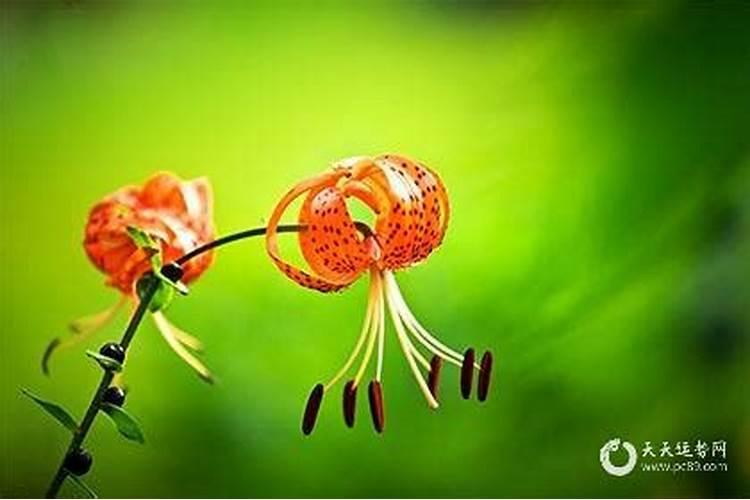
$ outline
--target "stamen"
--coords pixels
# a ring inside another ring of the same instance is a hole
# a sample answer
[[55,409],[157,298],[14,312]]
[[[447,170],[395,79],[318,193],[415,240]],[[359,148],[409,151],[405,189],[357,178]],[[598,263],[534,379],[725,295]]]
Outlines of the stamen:
[[69,328],[73,334],[64,339],[58,337],[53,339],[47,347],[42,357],[42,370],[45,375],[49,375],[49,361],[53,353],[61,349],[71,347],[85,340],[112,321],[117,313],[127,301],[128,297],[123,294],[116,303],[108,308],[101,312],[80,318],[70,323]]
[[385,322],[385,308],[383,294],[383,288],[381,285],[378,290],[377,305],[377,311],[378,315],[377,322],[378,350],[376,376],[376,380],[380,382],[382,378],[384,355]]
[[384,412],[382,390],[381,382],[376,381],[371,381],[369,385],[369,401],[373,424],[377,433],[382,433],[384,429]]
[[410,320],[401,310],[400,314],[403,322],[407,329],[419,343],[431,353],[457,366],[461,367],[461,360],[453,357],[449,354],[438,349],[424,337]]
[[387,279],[386,284],[385,292],[391,316],[403,353],[422,392],[430,407],[434,409],[439,406],[429,389],[415,361],[411,344],[406,334],[395,304],[395,298],[393,294],[393,286],[390,286],[392,282]]
[[462,356],[457,352],[451,349],[443,344],[433,336],[421,325],[408,307],[403,297],[392,273],[386,273],[386,279],[393,291],[393,295],[398,309],[407,327],[418,340],[429,350],[435,354],[452,363],[461,366]]
[[442,366],[442,360],[439,356],[435,355],[431,358],[430,366],[430,370],[428,378],[428,386],[432,394],[437,401],[438,398],[438,393],[439,379]]
[[357,389],[353,380],[349,380],[344,387],[343,396],[343,412],[346,425],[351,428],[354,427],[356,406],[356,393]]
[[318,383],[314,387],[309,396],[304,412],[302,424],[302,431],[304,435],[309,435],[313,430],[316,422],[324,392],[324,387],[322,383]]
[[366,350],[354,379],[356,385],[358,386],[371,359],[374,348],[374,346],[377,335],[375,331],[375,327],[372,327],[369,333],[368,346],[367,344]]
[[213,376],[207,367],[198,359],[189,352],[177,338],[174,331],[174,327],[169,322],[161,312],[156,312],[151,315],[157,327],[163,337],[176,354],[192,368],[198,374],[200,378],[208,383],[213,384],[214,380]]
[[490,382],[491,373],[493,362],[492,352],[486,351],[483,356],[481,362],[481,367],[478,380],[478,400],[483,403],[487,398]]
[[461,393],[464,399],[468,399],[470,397],[473,380],[473,371],[475,360],[475,352],[473,348],[468,348],[464,354],[460,380],[461,388]]
[[85,336],[98,330],[110,322],[127,300],[127,295],[122,295],[118,301],[112,306],[98,313],[83,317],[73,321],[68,326],[73,333]]
[[372,328],[372,324],[377,290],[375,282],[371,280],[370,291],[368,301],[367,309],[361,332],[358,340],[352,352],[340,370],[334,376],[330,381],[326,383],[324,389],[328,390],[332,387],[347,373],[360,351]]
[[[448,354],[439,350],[427,341],[414,326],[405,315],[403,311],[400,311],[399,313],[404,324],[407,329],[418,342],[431,353],[455,365],[460,367],[461,363],[460,359],[455,359]],[[424,360],[423,364],[429,371],[429,364]]]
[[[204,352],[204,346],[202,342],[197,338],[186,332],[180,328],[170,323],[170,326],[175,337],[180,343],[187,347],[196,352]],[[165,316],[165,320],[168,321],[166,318]]]
[[[380,320],[379,315],[375,317],[376,323],[370,325],[368,344],[364,356],[354,379],[354,385],[358,386],[371,359],[377,334],[380,327],[378,323]],[[371,291],[373,294],[373,301],[382,301],[382,283],[380,273],[373,269],[371,272]],[[376,303],[375,307],[380,307],[380,305]]]
[[417,361],[428,371],[431,369],[431,365],[418,350],[413,344],[407,336],[407,339],[410,350]]

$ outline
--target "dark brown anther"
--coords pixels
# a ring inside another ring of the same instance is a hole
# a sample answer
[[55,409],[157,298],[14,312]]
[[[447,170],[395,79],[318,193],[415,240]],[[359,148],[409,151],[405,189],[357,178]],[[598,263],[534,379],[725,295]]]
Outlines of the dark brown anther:
[[351,428],[354,426],[356,405],[356,393],[357,389],[352,379],[345,384],[343,395],[343,412],[346,425]]
[[473,380],[473,375],[475,359],[475,352],[473,348],[468,348],[465,352],[462,365],[460,382],[461,386],[461,394],[464,399],[470,399]]
[[311,392],[306,405],[303,417],[302,426],[302,431],[304,435],[308,435],[313,431],[324,393],[324,385],[320,383],[315,386]]
[[491,352],[486,351],[483,355],[480,365],[480,370],[478,380],[478,400],[483,403],[487,397],[490,383],[493,360]]
[[439,380],[442,364],[442,359],[435,354],[430,361],[430,370],[428,378],[428,387],[433,397],[437,400],[438,398],[438,394]]
[[374,427],[377,433],[382,433],[384,429],[384,414],[382,390],[381,385],[379,381],[371,381],[369,385],[369,398],[370,408]]

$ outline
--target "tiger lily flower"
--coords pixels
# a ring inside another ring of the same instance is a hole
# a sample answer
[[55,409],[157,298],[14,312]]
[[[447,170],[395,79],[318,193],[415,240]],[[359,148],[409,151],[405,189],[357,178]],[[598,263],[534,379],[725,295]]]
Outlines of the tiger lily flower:
[[[124,187],[105,197],[91,209],[85,229],[83,246],[90,261],[107,277],[106,284],[118,290],[121,296],[113,306],[99,313],[76,320],[69,325],[73,335],[65,341],[55,339],[45,353],[43,367],[46,373],[48,359],[54,350],[78,343],[109,323],[127,302],[137,302],[136,283],[141,276],[152,269],[148,250],[137,246],[128,229],[135,228],[146,233],[160,245],[163,260],[169,262],[214,238],[212,187],[204,177],[187,182],[170,173],[158,173],[146,181],[144,185]],[[160,310],[151,314],[156,326],[171,348],[205,380],[212,381],[211,373],[191,351],[200,351],[202,346],[199,340],[171,324]],[[213,253],[208,251],[184,264],[181,281],[187,285],[199,278],[213,262]]]
[[[399,155],[388,154],[375,157],[355,157],[336,162],[332,170],[298,183],[278,203],[269,220],[266,236],[267,252],[279,270],[301,286],[322,292],[343,290],[367,271],[370,276],[369,299],[361,332],[352,352],[341,368],[326,382],[315,385],[309,397],[303,417],[302,430],[304,434],[312,433],[323,396],[348,373],[363,350],[358,369],[345,385],[343,393],[344,422],[350,427],[354,424],[356,392],[364,377],[377,346],[377,358],[374,378],[367,387],[374,429],[382,433],[385,422],[382,386],[384,346],[387,307],[403,354],[428,405],[433,409],[438,407],[438,380],[443,361],[456,365],[461,370],[461,391],[465,399],[470,398],[474,369],[479,371],[478,397],[483,402],[487,397],[493,356],[487,351],[478,364],[475,360],[475,351],[471,347],[461,354],[440,341],[418,321],[407,305],[398,287],[394,273],[425,260],[442,241],[448,224],[450,208],[445,188],[437,173],[421,163]],[[301,253],[310,269],[305,271],[285,260],[280,254],[277,238],[279,221],[291,203],[304,195],[298,221],[303,228],[298,235]],[[375,214],[374,229],[354,221],[347,208],[347,200],[350,196],[360,200]],[[429,362],[423,352],[431,354]]]

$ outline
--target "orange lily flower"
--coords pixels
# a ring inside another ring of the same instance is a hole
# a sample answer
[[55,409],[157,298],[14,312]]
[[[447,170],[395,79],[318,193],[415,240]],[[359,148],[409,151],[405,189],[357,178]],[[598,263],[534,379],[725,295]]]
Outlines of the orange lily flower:
[[[479,371],[479,399],[483,401],[487,395],[493,356],[486,351],[480,363],[475,362],[475,351],[470,348],[462,354],[442,343],[422,325],[408,307],[395,280],[394,271],[407,268],[425,259],[442,241],[448,224],[450,209],[446,190],[438,175],[424,164],[399,155],[387,154],[375,158],[361,157],[350,158],[335,163],[332,170],[297,184],[278,203],[269,220],[266,238],[267,252],[278,268],[301,286],[324,292],[344,289],[368,270],[370,275],[369,300],[361,333],[353,351],[339,371],[326,384],[317,384],[310,395],[303,418],[302,429],[306,435],[313,430],[323,395],[347,374],[364,347],[364,352],[359,367],[344,388],[343,403],[345,422],[353,426],[356,393],[377,345],[376,375],[367,388],[375,431],[382,432],[384,425],[382,382],[386,305],[389,310],[399,344],[429,407],[438,408],[437,387],[442,360],[461,367],[461,387],[464,398],[470,397],[474,369]],[[305,228],[298,234],[301,252],[310,270],[303,270],[283,259],[278,248],[277,229],[281,218],[291,203],[305,194],[298,221]],[[350,196],[364,202],[375,214],[374,229],[353,221],[345,203]],[[422,350],[433,355],[429,362]],[[423,368],[427,373],[427,381],[422,372]]]
[[[91,262],[108,277],[107,284],[118,289],[127,295],[133,295],[136,280],[151,268],[146,250],[137,247],[128,233],[128,226],[135,226],[145,231],[161,242],[163,259],[168,262],[213,239],[214,231],[212,215],[213,203],[210,183],[204,178],[188,181],[182,181],[171,173],[158,173],[150,178],[142,187],[133,186],[125,187],[106,197],[92,208],[85,230],[84,248]],[[184,264],[182,281],[187,284],[198,278],[213,262],[213,252],[208,252]]]
[[[169,173],[158,173],[147,180],[143,186],[130,186],[122,188],[107,196],[92,208],[86,225],[83,245],[87,255],[93,264],[107,276],[106,284],[119,290],[122,295],[115,305],[102,312],[72,322],[70,327],[74,335],[66,341],[55,340],[50,346],[43,362],[46,372],[46,362],[53,349],[69,346],[79,342],[111,321],[119,309],[129,301],[136,302],[135,284],[143,274],[151,270],[150,256],[146,250],[138,247],[131,237],[128,228],[136,227],[160,243],[163,261],[168,262],[213,239],[214,235],[212,191],[209,183],[205,177],[186,182]],[[152,315],[157,327],[172,349],[207,381],[212,381],[211,373],[188,349],[198,352],[201,348],[200,341],[171,324],[159,310]],[[186,263],[183,268],[182,282],[187,284],[196,280],[213,263],[213,252],[209,251]]]

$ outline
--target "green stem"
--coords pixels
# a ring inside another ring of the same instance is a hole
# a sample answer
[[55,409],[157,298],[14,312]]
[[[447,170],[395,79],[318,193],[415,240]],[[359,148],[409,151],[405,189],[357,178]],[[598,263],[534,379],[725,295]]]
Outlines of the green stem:
[[[109,388],[115,373],[110,370],[105,370],[97,389],[90,403],[82,421],[72,438],[69,446],[46,493],[46,498],[55,498],[69,472],[65,468],[65,460],[67,456],[80,448],[99,410],[104,393]],[[150,286],[145,292],[127,326],[120,343],[125,353],[152,299],[158,288],[159,282],[152,279]]]
[[[181,265],[194,258],[214,248],[239,240],[256,236],[264,235],[267,231],[267,227],[260,227],[234,233],[228,235],[214,240],[196,248],[180,257],[174,261],[176,264]],[[305,225],[281,225],[277,226],[277,233],[298,232],[305,229]]]
[[[105,370],[98,387],[94,394],[82,421],[72,438],[69,446],[46,493],[46,498],[55,498],[69,473],[65,467],[65,460],[68,455],[80,449],[99,411],[104,393],[109,387],[114,376],[113,371]],[[138,328],[159,285],[158,280],[152,280],[139,302],[128,324],[120,342],[125,354]],[[181,265],[194,258],[214,248],[239,240],[265,234],[267,228],[259,227],[235,233],[219,238],[199,247],[177,259],[175,263]],[[281,233],[286,232],[296,232],[304,230],[304,226],[298,225],[280,225],[277,230]]]
[[[194,258],[214,248],[239,240],[265,234],[267,231],[267,227],[259,227],[230,234],[207,243],[194,249],[175,260],[176,264],[181,265]],[[276,230],[278,233],[299,232],[306,230],[306,225],[278,225]],[[373,235],[372,231],[368,225],[359,221],[355,221],[354,225],[364,237]]]

